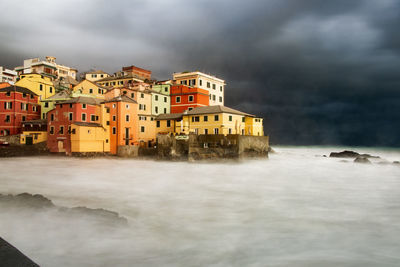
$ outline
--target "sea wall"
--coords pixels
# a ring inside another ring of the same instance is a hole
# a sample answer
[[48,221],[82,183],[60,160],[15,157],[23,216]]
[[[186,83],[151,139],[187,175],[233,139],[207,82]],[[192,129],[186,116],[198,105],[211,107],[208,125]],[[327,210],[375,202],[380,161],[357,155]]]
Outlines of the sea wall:
[[192,161],[197,160],[226,159],[234,159],[250,157],[268,157],[269,141],[268,136],[264,136],[222,135],[198,135],[192,134],[188,136],[157,135],[157,156],[161,159],[179,159]]

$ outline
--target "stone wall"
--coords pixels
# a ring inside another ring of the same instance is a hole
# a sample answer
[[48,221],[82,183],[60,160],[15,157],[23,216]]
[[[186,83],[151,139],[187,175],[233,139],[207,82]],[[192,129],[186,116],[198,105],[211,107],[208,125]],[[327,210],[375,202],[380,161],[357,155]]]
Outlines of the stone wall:
[[268,157],[269,141],[268,136],[263,136],[221,135],[198,135],[192,134],[187,137],[181,136],[158,135],[157,152],[158,159],[166,159],[199,160],[224,159],[235,159],[249,157]]
[[125,157],[129,158],[134,157],[138,157],[139,153],[139,147],[137,146],[118,146],[117,149],[117,156],[121,157]]
[[158,135],[157,136],[157,157],[160,159],[172,159],[183,160],[187,159],[189,145],[188,147],[188,139],[187,139],[183,136],[178,136],[164,135],[160,134]]

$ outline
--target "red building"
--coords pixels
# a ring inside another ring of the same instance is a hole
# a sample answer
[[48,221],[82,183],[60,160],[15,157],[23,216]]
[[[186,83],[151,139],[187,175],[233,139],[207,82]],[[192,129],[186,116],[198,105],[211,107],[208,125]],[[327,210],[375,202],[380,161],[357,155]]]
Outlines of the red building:
[[54,109],[48,112],[47,117],[47,146],[51,152],[64,152],[71,153],[71,125],[77,123],[96,126],[95,125],[99,124],[99,107],[101,100],[90,97],[78,97],[62,102],[56,103]]
[[172,85],[170,91],[171,113],[182,113],[187,110],[190,110],[197,107],[205,106],[209,106],[209,93],[207,90],[193,87],[189,87],[184,85]]
[[152,72],[148,70],[137,67],[132,65],[133,66],[124,67],[123,66],[122,71],[126,73],[127,74],[131,74],[136,75],[144,80],[151,80],[151,76]]
[[38,95],[26,88],[17,86],[8,86],[0,89],[0,136],[20,134],[22,131],[22,127],[21,123],[25,121],[35,120],[40,119],[41,111],[40,106],[38,103]]

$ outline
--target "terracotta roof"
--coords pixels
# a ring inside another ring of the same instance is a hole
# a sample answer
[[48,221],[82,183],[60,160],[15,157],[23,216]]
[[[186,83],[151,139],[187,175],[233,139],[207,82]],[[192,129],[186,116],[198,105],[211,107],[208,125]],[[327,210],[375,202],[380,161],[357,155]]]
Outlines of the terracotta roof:
[[65,101],[62,101],[58,103],[55,104],[65,104],[80,103],[94,105],[100,105],[103,101],[103,100],[92,97],[85,97],[81,96],[79,97],[75,97]]
[[118,96],[109,100],[104,101],[104,103],[115,102],[127,102],[137,104],[137,103],[138,102],[133,99],[125,95],[121,95],[123,96]]
[[164,120],[177,119],[181,119],[183,115],[182,113],[173,113],[169,114],[161,114],[159,115],[154,119],[159,120]]
[[1,87],[0,92],[14,92],[14,91],[22,93],[31,94],[37,96],[37,94],[36,94],[30,90],[24,87],[16,86],[11,86],[3,88],[2,89]]
[[97,123],[83,122],[76,122],[72,123],[72,124],[80,126],[96,127],[101,127],[103,126]]
[[210,114],[221,113],[237,114],[238,115],[254,117],[254,115],[248,114],[231,108],[219,105],[215,105],[217,106],[210,106],[200,107],[194,108],[194,109],[187,112],[187,115]]

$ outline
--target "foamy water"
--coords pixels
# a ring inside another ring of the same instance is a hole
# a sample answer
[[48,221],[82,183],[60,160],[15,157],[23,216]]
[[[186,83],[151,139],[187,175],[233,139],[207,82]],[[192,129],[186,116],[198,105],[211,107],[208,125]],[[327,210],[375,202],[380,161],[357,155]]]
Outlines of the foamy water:
[[[202,163],[168,162],[116,159],[86,159],[50,157],[0,159],[0,194],[17,194],[25,192],[44,195],[57,205],[66,207],[83,206],[91,208],[102,208],[118,212],[129,221],[128,227],[103,227],[92,221],[61,218],[48,213],[0,212],[0,235],[42,266],[400,266],[400,166],[392,164],[378,164],[384,160],[374,160],[372,165],[358,164],[340,159],[321,157],[344,148],[280,148],[276,149],[278,153],[270,155],[270,159],[223,163]],[[356,149],[360,152],[377,155],[389,161],[400,160],[400,150]]]

